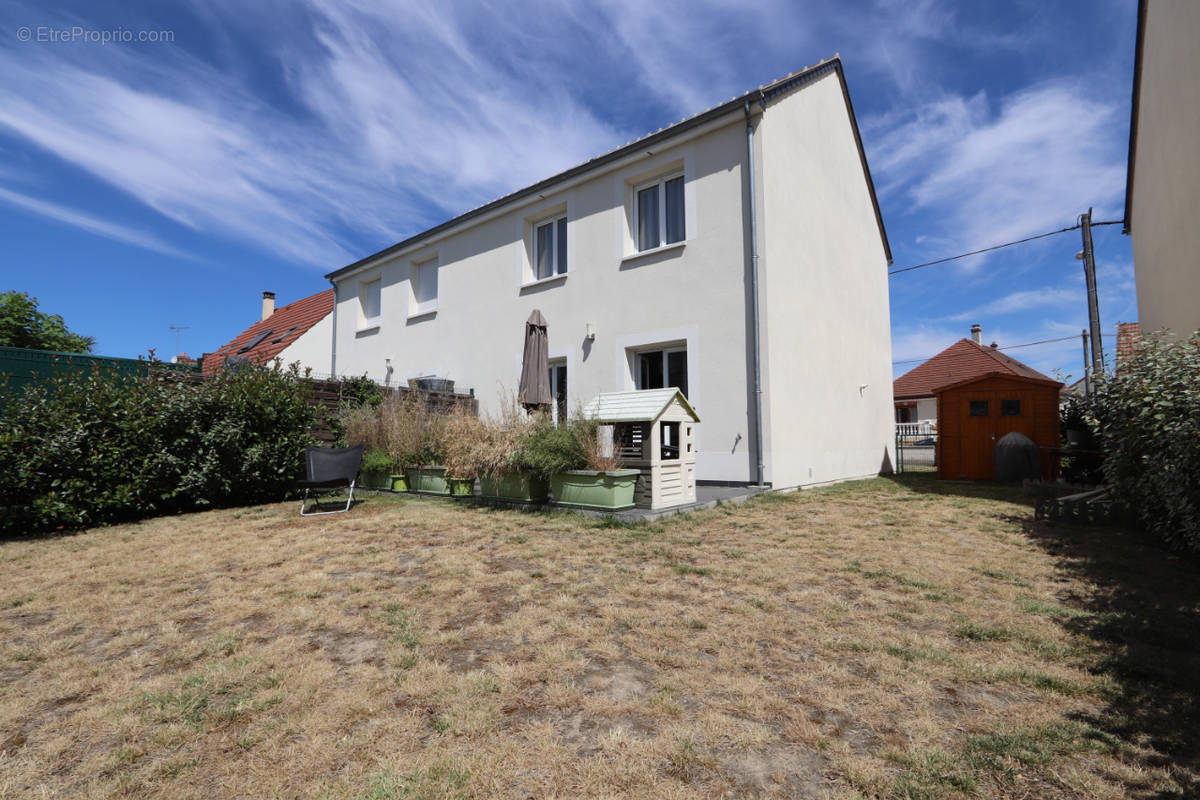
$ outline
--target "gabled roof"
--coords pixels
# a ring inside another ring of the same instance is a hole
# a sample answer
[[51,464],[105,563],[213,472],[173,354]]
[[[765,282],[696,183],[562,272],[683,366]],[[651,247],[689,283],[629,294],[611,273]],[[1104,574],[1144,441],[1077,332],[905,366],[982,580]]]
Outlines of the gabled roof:
[[403,250],[425,239],[514,202],[552,190],[557,184],[623,158],[676,135],[741,109],[747,105],[761,104],[764,109],[767,102],[803,87],[832,72],[838,76],[877,222],[888,265],[894,263],[873,181],[869,168],[839,55],[827,59],[735,97],[721,104],[621,146],[523,189],[516,191],[462,214],[330,273],[324,277],[334,279],[381,258]]
[[1004,374],[1044,381],[1055,382],[1051,378],[1001,352],[997,349],[978,344],[970,339],[963,338],[894,381],[893,390],[894,398],[932,397],[938,388],[992,373]]
[[333,311],[333,289],[331,288],[279,308],[267,319],[256,322],[224,346],[204,357],[202,371],[205,375],[218,372],[230,356],[242,356],[257,364],[267,363]]
[[676,388],[659,389],[604,393],[600,394],[583,406],[583,414],[604,423],[652,421],[658,418],[676,398],[698,423],[699,417],[684,395]]
[[1051,386],[1061,390],[1064,384],[1049,378],[1039,378],[1026,375],[1020,375],[998,370],[993,370],[986,373],[966,378],[937,387],[936,392],[940,394],[948,390],[957,388],[990,378],[1003,378],[1007,380],[1024,383]]

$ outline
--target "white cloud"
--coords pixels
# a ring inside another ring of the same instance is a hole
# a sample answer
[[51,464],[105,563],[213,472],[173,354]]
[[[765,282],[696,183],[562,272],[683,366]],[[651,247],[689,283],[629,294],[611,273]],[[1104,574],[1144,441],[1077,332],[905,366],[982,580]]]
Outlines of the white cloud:
[[179,250],[152,234],[102,219],[62,205],[41,200],[0,187],[0,200],[44,217],[49,218],[106,238],[176,257],[193,258],[194,256]]
[[[973,250],[1070,225],[1088,206],[1096,206],[1096,218],[1119,214],[1124,185],[1124,141],[1119,124],[1122,112],[1117,103],[1092,98],[1079,86],[1058,82],[1042,84],[1002,99],[996,111],[982,91],[968,98],[950,95],[907,112],[870,120],[866,128],[874,135],[868,142],[872,164],[885,193],[909,200],[913,211],[931,212],[926,218],[942,220],[934,234],[950,239],[960,251]],[[968,269],[978,268],[986,256],[958,262]]]
[[1049,287],[1046,288],[1014,292],[983,305],[948,317],[948,319],[958,321],[979,321],[987,317],[1015,313],[1022,313],[1036,308],[1062,306],[1071,303],[1078,303],[1084,300],[1083,293],[1074,289],[1057,289]]

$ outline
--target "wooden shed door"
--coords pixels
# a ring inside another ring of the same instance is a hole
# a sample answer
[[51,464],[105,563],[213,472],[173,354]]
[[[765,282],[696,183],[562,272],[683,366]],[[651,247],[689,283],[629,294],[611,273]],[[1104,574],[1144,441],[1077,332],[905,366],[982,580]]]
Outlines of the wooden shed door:
[[969,480],[993,480],[992,453],[996,439],[997,392],[978,392],[966,391],[959,394],[961,427],[960,444],[960,477]]
[[968,390],[961,394],[962,435],[960,439],[960,477],[970,480],[994,480],[993,453],[996,443],[1009,432],[1016,431],[1034,439],[1033,408],[1033,391],[1009,390],[975,392]]

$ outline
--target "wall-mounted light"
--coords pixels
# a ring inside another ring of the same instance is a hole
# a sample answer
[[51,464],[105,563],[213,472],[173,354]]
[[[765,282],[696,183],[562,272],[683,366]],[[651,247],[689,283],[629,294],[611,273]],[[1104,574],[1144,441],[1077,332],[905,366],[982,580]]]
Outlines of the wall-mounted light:
[[594,341],[596,337],[596,328],[595,324],[590,322],[586,324],[586,334],[585,338],[589,341]]

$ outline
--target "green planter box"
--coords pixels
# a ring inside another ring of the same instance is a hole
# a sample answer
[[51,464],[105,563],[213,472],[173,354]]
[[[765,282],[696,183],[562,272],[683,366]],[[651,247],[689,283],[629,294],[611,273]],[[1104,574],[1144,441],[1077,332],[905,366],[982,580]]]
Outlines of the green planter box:
[[389,473],[384,471],[360,471],[358,478],[358,485],[365,489],[382,490],[386,490],[391,488],[391,482]]
[[634,491],[639,471],[634,469],[603,472],[583,470],[567,471],[555,474],[552,479],[552,487],[555,505],[609,511],[627,510],[634,507]]
[[449,488],[449,493],[453,496],[473,496],[474,490],[475,479],[463,479],[449,478],[447,481]]
[[543,505],[548,500],[549,484],[545,479],[526,472],[516,472],[480,478],[482,496],[486,498]]
[[390,487],[393,492],[408,492],[408,484],[406,475],[401,473],[402,474],[390,474]]
[[406,469],[407,480],[409,491],[445,495],[450,495],[450,488],[445,473],[445,467],[437,466],[429,466],[425,467],[414,467]]

